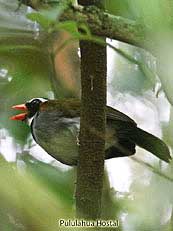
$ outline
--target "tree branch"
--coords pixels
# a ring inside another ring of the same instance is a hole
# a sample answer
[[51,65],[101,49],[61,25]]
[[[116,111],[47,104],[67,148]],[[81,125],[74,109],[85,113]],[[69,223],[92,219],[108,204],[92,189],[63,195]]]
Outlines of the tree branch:
[[[81,218],[92,219],[96,219],[100,217],[101,213],[101,203],[103,183],[104,168],[105,146],[105,130],[106,118],[105,114],[106,96],[106,66],[106,47],[101,46],[92,42],[84,41],[80,41],[81,57],[81,84],[82,88],[81,103],[80,137],[79,160],[77,172],[76,202],[77,216]],[[83,1],[85,4],[85,0]]]
[[167,180],[173,182],[173,178],[170,176],[162,172],[157,168],[146,162],[135,157],[131,157],[129,158],[136,162],[142,165],[143,166],[147,167],[149,169],[154,173],[161,177],[162,177]]
[[[64,21],[72,20],[77,22],[86,24],[94,35],[106,37],[124,42],[133,45],[146,49],[154,53],[155,48],[155,44],[152,40],[147,38],[146,33],[147,28],[145,28],[143,24],[136,23],[135,21],[124,18],[119,16],[115,16],[107,13],[100,9],[95,6],[90,6],[84,7],[80,5],[76,6],[69,5],[66,9],[61,16],[59,20]],[[34,5],[32,0],[29,0],[22,3],[29,6],[32,6],[35,10],[39,10],[45,7],[43,3],[39,5],[38,3]],[[40,2],[40,0],[37,1]],[[62,1],[65,2],[65,0]]]
[[61,15],[60,20],[65,21],[69,20],[73,20],[80,23],[85,23],[90,29],[93,34],[106,37],[124,42],[128,43],[132,45],[138,46],[143,48],[147,48],[151,45],[151,41],[147,41],[146,37],[145,36],[145,30],[143,25],[139,24],[132,20],[126,19],[122,17],[112,15],[104,12],[104,11],[97,8],[90,8],[90,10],[89,11],[89,7],[85,8],[78,6],[79,7],[69,8]]

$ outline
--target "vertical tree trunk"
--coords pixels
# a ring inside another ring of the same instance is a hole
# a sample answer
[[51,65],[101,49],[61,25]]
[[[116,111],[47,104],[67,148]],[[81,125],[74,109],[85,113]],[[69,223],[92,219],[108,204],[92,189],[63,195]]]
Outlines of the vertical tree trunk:
[[[81,100],[81,110],[80,133],[79,164],[78,162],[77,176],[76,199],[76,204],[77,216],[81,218],[92,219],[99,218],[101,213],[101,200],[103,183],[104,167],[105,145],[105,123],[106,119],[105,116],[106,94],[106,48],[90,42],[82,41],[80,42],[81,56],[81,85],[82,89]],[[88,0],[79,0],[79,3],[88,5],[100,1]]]

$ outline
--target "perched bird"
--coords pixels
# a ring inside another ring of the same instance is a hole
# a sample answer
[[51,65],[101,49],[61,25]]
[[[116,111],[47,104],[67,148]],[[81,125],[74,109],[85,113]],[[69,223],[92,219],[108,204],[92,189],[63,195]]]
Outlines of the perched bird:
[[[80,100],[76,99],[52,100],[41,98],[34,98],[24,104],[13,106],[12,109],[23,110],[25,112],[11,117],[11,120],[19,120],[27,122],[31,128],[32,135],[35,141],[49,154],[62,163],[69,165],[77,165],[78,159],[78,138],[80,123]],[[135,154],[135,146],[137,145],[152,153],[159,158],[167,162],[171,159],[170,153],[168,147],[163,141],[149,133],[137,127],[137,125],[131,118],[119,111],[108,106],[106,106],[106,130],[105,159],[129,156]]]

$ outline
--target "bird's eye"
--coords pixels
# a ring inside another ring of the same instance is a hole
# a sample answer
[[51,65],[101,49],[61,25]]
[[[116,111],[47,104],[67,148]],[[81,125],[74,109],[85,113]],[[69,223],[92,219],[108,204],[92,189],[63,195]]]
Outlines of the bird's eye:
[[39,106],[41,102],[39,99],[33,99],[33,100],[28,102],[25,104],[28,110],[30,115],[34,115],[39,109]]
[[36,99],[34,99],[31,103],[31,104],[36,105],[40,103],[40,100]]
[[[40,105],[41,101],[38,99],[33,99],[32,101],[28,102],[28,104],[31,108],[38,107]],[[26,106],[27,106],[27,105],[26,104]]]

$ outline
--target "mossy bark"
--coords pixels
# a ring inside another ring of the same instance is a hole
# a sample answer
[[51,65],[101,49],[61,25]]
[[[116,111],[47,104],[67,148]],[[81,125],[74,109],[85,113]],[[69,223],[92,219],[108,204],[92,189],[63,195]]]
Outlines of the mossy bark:
[[[70,7],[65,10],[59,19],[61,21],[65,21],[70,20],[82,23],[87,24],[92,33],[93,34],[99,36],[103,36],[120,41],[146,49],[154,54],[155,54],[157,45],[156,45],[155,41],[147,37],[146,32],[147,30],[149,34],[148,29],[142,24],[135,22],[137,21],[127,19],[122,17],[109,14],[101,10],[97,13],[88,11],[86,9],[82,9],[80,6],[74,8]],[[34,1],[30,0],[22,1],[23,4],[30,6],[34,9],[37,10],[44,8],[44,4],[33,4]],[[86,0],[84,3],[88,6],[91,0]],[[100,0],[93,1],[100,5]],[[80,5],[82,1],[78,1]],[[62,1],[65,2],[65,0]]]
[[[91,219],[95,219],[100,217],[101,211],[101,201],[103,184],[104,166],[105,144],[105,116],[106,94],[106,48],[90,42],[82,41],[80,42],[81,56],[81,84],[82,88],[81,101],[81,111],[80,134],[79,163],[78,162],[77,176],[76,199],[76,204],[77,216],[81,218]],[[79,3],[84,2],[85,4],[85,1],[79,1]]]

